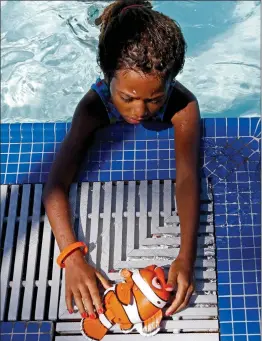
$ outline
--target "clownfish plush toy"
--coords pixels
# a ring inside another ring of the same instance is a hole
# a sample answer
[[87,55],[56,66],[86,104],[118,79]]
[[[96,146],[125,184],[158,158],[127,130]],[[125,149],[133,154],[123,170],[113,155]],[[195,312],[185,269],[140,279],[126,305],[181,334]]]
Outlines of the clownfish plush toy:
[[163,268],[152,265],[142,269],[131,272],[127,269],[121,270],[120,274],[124,279],[124,281],[113,286],[105,291],[103,299],[105,310],[105,314],[99,314],[98,318],[94,320],[89,318],[82,319],[81,324],[81,330],[83,335],[89,340],[101,340],[113,325],[118,324],[123,333],[129,333],[135,328],[142,336],[152,336],[158,333],[163,314],[162,310],[166,304],[170,296],[170,288],[167,287]]

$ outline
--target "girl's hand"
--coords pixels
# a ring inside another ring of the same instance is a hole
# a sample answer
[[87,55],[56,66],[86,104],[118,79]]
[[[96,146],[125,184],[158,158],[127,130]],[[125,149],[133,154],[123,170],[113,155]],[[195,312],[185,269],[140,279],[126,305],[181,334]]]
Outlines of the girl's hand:
[[166,311],[166,316],[171,315],[185,308],[188,304],[191,296],[194,291],[193,274],[194,269],[193,268],[192,263],[188,262],[187,260],[183,258],[178,256],[171,264],[169,271],[167,284],[169,285],[170,289],[166,289],[169,290],[176,289],[175,299],[173,301],[170,307]]
[[89,315],[90,318],[97,318],[94,310],[94,305],[98,314],[103,313],[103,308],[101,299],[99,293],[96,280],[99,279],[99,280],[105,289],[109,288],[110,286],[109,282],[94,268],[87,263],[84,258],[80,250],[78,250],[65,260],[65,280],[66,284],[65,297],[67,308],[69,313],[73,313],[73,307],[72,303],[73,298],[77,306],[82,317],[85,318]]

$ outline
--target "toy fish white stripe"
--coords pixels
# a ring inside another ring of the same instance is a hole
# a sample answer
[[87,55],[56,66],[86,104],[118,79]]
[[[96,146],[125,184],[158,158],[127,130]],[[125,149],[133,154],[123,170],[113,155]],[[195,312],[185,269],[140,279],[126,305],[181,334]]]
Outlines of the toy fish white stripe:
[[142,321],[139,315],[138,309],[135,298],[133,296],[132,300],[132,304],[127,305],[123,305],[123,307],[131,323],[135,324],[138,323],[142,322]]
[[113,326],[112,325],[110,322],[104,314],[99,314],[98,316],[101,323],[108,329],[109,329]]
[[132,278],[137,286],[149,301],[155,306],[161,309],[166,305],[166,301],[164,301],[159,297],[158,297],[149,285],[142,277],[138,270],[137,270],[133,272]]

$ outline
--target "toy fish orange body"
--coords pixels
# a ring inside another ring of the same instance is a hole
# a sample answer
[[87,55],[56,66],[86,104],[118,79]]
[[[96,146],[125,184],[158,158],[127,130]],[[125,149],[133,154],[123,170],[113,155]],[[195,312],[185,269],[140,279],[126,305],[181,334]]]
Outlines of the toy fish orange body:
[[170,296],[170,291],[166,291],[166,284],[163,269],[154,265],[132,272],[124,268],[120,273],[125,281],[117,284],[105,291],[103,300],[105,308],[105,313],[100,315],[94,320],[88,318],[81,320],[81,328],[82,334],[90,340],[101,340],[113,325],[118,324],[124,333],[129,333],[135,328],[141,335],[148,336],[153,336],[159,331],[159,327],[163,316],[162,309],[166,304]]

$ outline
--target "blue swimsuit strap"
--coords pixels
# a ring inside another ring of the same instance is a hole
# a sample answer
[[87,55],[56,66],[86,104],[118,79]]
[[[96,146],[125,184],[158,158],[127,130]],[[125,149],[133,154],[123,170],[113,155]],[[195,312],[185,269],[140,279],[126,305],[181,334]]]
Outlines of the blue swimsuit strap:
[[[90,88],[97,92],[105,106],[109,117],[110,123],[113,123],[117,121],[123,121],[123,119],[121,115],[116,108],[112,102],[111,99],[110,91],[105,81],[98,78],[95,84],[93,84]],[[175,83],[175,82],[176,81],[172,82],[168,92],[167,101],[166,99],[165,103],[158,113],[157,112],[155,117],[161,119],[159,120],[163,121],[165,111],[171,94]]]

